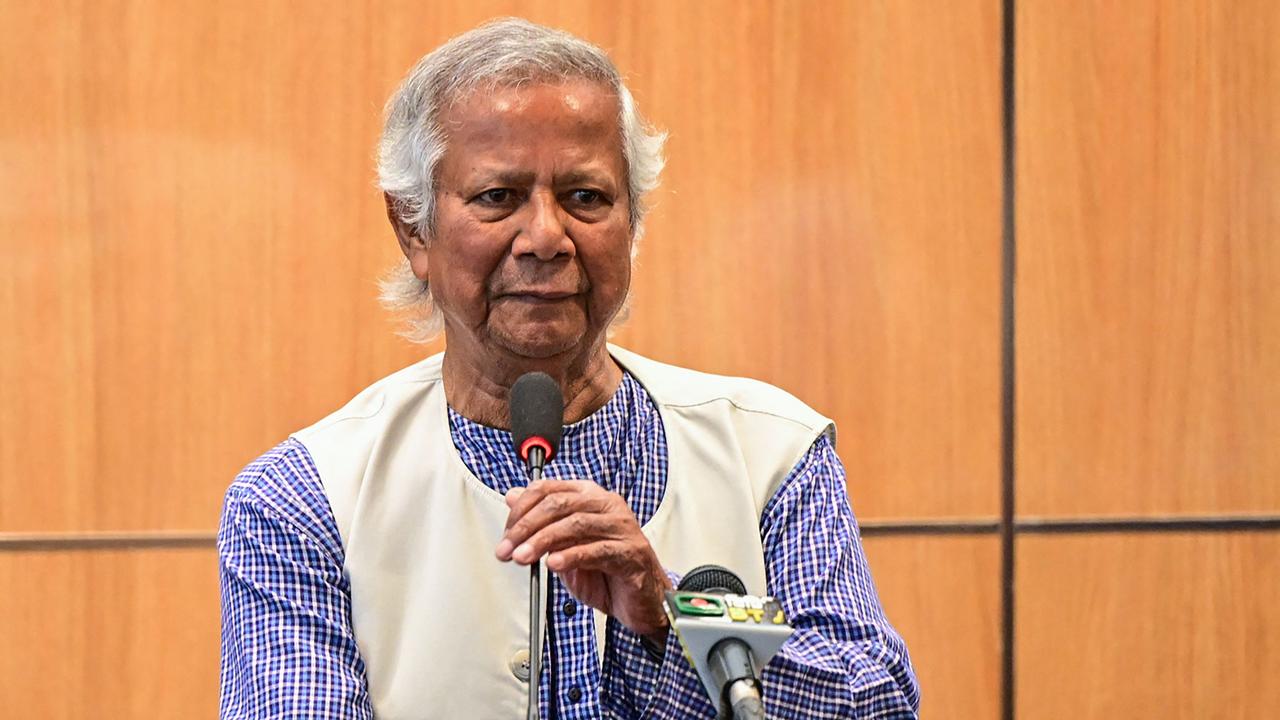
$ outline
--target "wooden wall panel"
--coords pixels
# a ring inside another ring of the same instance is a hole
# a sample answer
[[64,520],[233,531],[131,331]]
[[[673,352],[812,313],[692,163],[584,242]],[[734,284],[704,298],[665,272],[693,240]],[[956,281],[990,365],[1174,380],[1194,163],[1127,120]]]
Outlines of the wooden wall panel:
[[906,641],[922,690],[921,716],[933,720],[994,720],[999,717],[1000,588],[999,565],[999,543],[995,537],[865,537],[864,543],[883,605],[890,619]]
[[1223,3],[1206,0],[1151,0],[1121,2],[1018,2],[1018,424],[1019,512],[1039,515],[1280,511],[1280,313],[1280,42],[1280,4],[1266,0]]
[[996,515],[998,511],[999,93],[998,6],[986,1],[914,2],[776,4],[700,3],[691,11],[678,4],[661,5],[652,28],[688,28],[637,36],[625,46],[643,101],[671,132],[669,178],[640,260],[634,322],[620,337],[655,355],[709,370],[760,377],[789,389],[837,419],[856,508],[864,518]]
[[376,306],[374,280],[397,255],[373,181],[372,154],[382,102],[418,55],[485,18],[514,12],[574,30],[612,50],[652,119],[672,131],[670,171],[641,256],[633,320],[619,337],[640,351],[707,369],[758,376],[785,386],[836,418],[862,517],[990,515],[996,513],[998,145],[998,12],[993,2],[828,3],[823,5],[647,2],[311,3],[303,15],[287,4],[238,1],[192,5],[125,2],[5,3],[0,9],[0,144],[6,161],[0,165],[0,319],[8,340],[0,351],[0,531],[213,528],[224,488],[242,465],[290,432],[324,416],[369,382],[425,353],[392,337],[392,324]]
[[109,3],[4,3],[0,24],[5,30],[0,131],[6,161],[0,165],[0,234],[4,255],[0,315],[8,339],[0,353],[0,530],[213,528],[223,492],[238,468],[290,432],[323,416],[366,382],[415,355],[396,341],[374,300],[374,277],[396,254],[371,185],[370,149],[383,88],[364,61],[351,62],[347,47],[359,52],[369,28],[361,12],[342,2],[300,19],[285,3],[205,5]]
[[1018,719],[1156,717],[1176,720],[1273,716],[1280,701],[1280,609],[1275,600],[1280,586],[1280,534],[1238,534],[1027,537],[1019,541],[1017,568],[1017,715]]
[[217,717],[219,632],[218,570],[215,550],[173,550],[0,552],[0,694],[4,716],[56,720],[184,718],[212,718]]

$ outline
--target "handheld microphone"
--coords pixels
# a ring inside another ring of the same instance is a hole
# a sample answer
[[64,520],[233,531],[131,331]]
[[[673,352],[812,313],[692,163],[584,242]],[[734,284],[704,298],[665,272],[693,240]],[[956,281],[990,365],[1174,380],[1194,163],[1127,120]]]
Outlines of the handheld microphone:
[[718,718],[734,718],[738,720],[765,720],[758,676],[761,669],[776,653],[793,632],[779,603],[773,597],[747,596],[744,584],[734,573],[720,566],[705,565],[688,572],[676,590],[667,592],[664,606],[687,659],[697,672],[717,710]]
[[[511,388],[509,401],[510,421],[514,449],[525,464],[531,482],[541,479],[544,466],[558,451],[563,429],[563,396],[557,383],[547,373],[531,372],[521,376]],[[538,720],[538,702],[541,671],[541,648],[537,645],[541,634],[538,610],[540,594],[540,560],[530,565],[530,628],[529,659],[530,675],[527,720]],[[554,686],[550,697],[555,701]]]
[[532,480],[540,479],[544,464],[550,461],[558,450],[563,428],[563,398],[559,385],[547,374],[540,372],[530,372],[521,376],[511,388],[510,397],[510,420],[513,443],[516,452],[525,463]]

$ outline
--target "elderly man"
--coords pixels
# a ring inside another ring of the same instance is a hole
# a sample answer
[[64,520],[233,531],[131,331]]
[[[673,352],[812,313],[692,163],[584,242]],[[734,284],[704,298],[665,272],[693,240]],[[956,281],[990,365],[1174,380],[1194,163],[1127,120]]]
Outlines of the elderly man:
[[[545,559],[549,598],[540,690],[542,718],[712,718],[716,712],[668,627],[661,597],[693,565],[714,561],[740,572],[751,592],[777,596],[797,630],[763,674],[767,712],[773,718],[914,718],[919,694],[903,643],[884,618],[861,550],[829,421],[780,390],[753,381],[712,376],[661,364],[605,344],[606,331],[624,306],[647,193],[657,182],[663,137],[648,130],[613,65],[599,49],[572,36],[517,19],[486,24],[445,44],[419,62],[389,103],[379,167],[389,218],[407,262],[385,285],[384,299],[414,312],[412,333],[424,339],[443,326],[448,350],[379,381],[327,419],[296,434],[246,468],[228,491],[219,537],[223,601],[222,717],[514,718],[523,716],[528,692],[528,565]],[[547,466],[547,479],[530,485],[509,444],[508,392],[517,377],[533,369],[549,373],[563,388],[567,424],[560,454]]]

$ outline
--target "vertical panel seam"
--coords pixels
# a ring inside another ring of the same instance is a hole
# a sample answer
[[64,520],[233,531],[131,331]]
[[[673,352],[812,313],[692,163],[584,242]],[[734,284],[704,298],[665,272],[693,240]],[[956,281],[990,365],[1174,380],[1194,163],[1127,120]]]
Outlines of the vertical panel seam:
[[1016,0],[1002,0],[1001,13],[1002,177],[1001,310],[1001,516],[999,525],[1001,542],[1001,716],[1003,720],[1015,720],[1015,500],[1016,478],[1015,435],[1016,366],[1015,343],[1016,297],[1015,292],[1016,270],[1016,163],[1015,62]]

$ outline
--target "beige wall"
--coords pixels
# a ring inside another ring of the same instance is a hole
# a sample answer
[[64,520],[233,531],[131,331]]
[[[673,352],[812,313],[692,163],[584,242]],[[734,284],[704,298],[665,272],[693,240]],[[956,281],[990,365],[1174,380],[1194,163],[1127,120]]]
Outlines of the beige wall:
[[[999,2],[392,2],[0,3],[0,329],[0,698],[27,717],[214,717],[217,688],[216,557],[211,545],[95,548],[73,539],[82,532],[214,531],[223,489],[245,462],[378,378],[427,352],[400,341],[374,299],[376,278],[398,255],[373,184],[372,153],[382,103],[413,60],[448,37],[492,16],[518,14],[580,33],[611,51],[650,118],[670,132],[670,163],[639,259],[633,317],[617,339],[660,359],[779,383],[837,419],[855,510],[867,524],[994,521],[1001,505],[1001,7]],[[1017,510],[1022,518],[1280,512],[1280,204],[1280,11],[1270,2],[1078,2],[1017,2]],[[1210,716],[1256,715],[1274,700],[1279,615],[1250,578],[1276,578],[1274,534],[1040,535],[1017,542],[1017,717]],[[996,535],[904,535],[866,538],[884,603],[912,647],[930,719],[1000,716],[1000,544]],[[1061,690],[1081,677],[1088,696]],[[1242,607],[1255,634],[1234,623]]]

